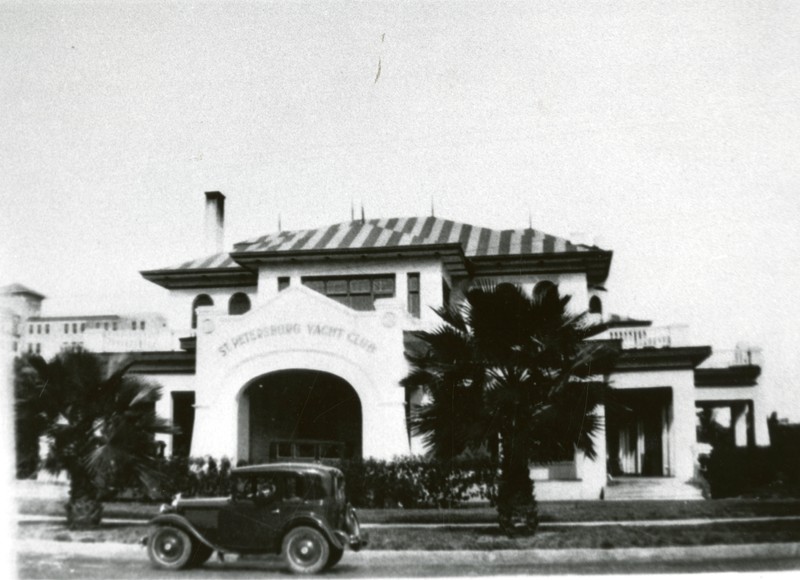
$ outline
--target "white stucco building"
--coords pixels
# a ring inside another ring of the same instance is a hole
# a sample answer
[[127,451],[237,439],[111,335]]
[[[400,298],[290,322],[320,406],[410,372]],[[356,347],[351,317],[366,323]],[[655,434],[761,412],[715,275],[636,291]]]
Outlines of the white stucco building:
[[556,283],[563,294],[571,294],[573,308],[589,310],[609,327],[599,339],[620,340],[624,349],[610,380],[626,411],[607,413],[605,434],[596,440],[602,460],[591,462],[578,455],[572,461],[531,467],[541,499],[586,499],[625,497],[625,482],[634,481],[633,488],[659,490],[646,497],[699,497],[699,491],[686,485],[695,470],[696,413],[699,406],[728,406],[740,444],[767,444],[766,415],[758,379],[760,368],[753,360],[711,368],[700,367],[711,355],[711,347],[690,345],[685,327],[654,327],[648,322],[607,316],[603,310],[614,289],[607,287],[613,252],[575,243],[531,229],[497,231],[435,217],[356,220],[309,230],[276,232],[235,244],[230,252],[222,249],[224,195],[207,192],[206,235],[212,250],[208,256],[141,273],[146,279],[167,289],[175,307],[171,325],[182,338],[180,352],[142,352],[135,370],[159,380],[167,392],[158,410],[181,427],[183,433],[167,440],[168,451],[255,461],[296,458],[363,456],[385,458],[423,451],[407,429],[407,417],[424,394],[405,390],[399,383],[409,370],[403,354],[414,330],[432,327],[438,320],[431,308],[459,298],[459,284],[469,279],[508,281],[530,289],[543,280]]

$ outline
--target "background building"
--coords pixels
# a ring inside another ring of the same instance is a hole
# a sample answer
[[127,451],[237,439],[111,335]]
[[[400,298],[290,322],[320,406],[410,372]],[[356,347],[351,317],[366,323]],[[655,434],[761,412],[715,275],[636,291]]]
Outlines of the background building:
[[15,355],[27,353],[39,354],[47,360],[63,350],[82,349],[98,353],[119,352],[165,351],[179,348],[179,344],[163,315],[155,313],[61,316],[41,316],[45,296],[17,283],[0,288],[0,312],[2,316],[3,351]]

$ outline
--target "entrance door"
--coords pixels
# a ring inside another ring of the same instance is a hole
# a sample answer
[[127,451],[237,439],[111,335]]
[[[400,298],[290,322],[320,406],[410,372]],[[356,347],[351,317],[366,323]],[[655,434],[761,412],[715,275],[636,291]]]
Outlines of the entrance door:
[[362,457],[362,413],[360,399],[351,385],[339,377],[329,373],[303,369],[293,369],[270,373],[252,380],[243,395],[248,398],[249,428],[249,462],[256,463],[291,460],[348,459]]
[[635,475],[657,477],[668,475],[670,468],[669,453],[671,388],[655,388],[653,389],[634,389],[614,392],[613,404],[607,405],[606,435],[609,461],[608,470],[610,475]]

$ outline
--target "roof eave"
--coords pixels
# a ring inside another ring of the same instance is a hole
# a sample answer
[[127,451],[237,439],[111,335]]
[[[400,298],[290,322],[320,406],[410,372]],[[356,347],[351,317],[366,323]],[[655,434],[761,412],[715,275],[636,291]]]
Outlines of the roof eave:
[[165,269],[157,270],[141,271],[140,275],[148,281],[168,289],[227,287],[252,286],[257,286],[257,274],[245,268],[237,269],[225,268],[227,269],[197,269],[177,270]]
[[245,267],[257,267],[264,264],[270,264],[290,262],[323,262],[351,260],[355,257],[360,258],[410,258],[431,257],[441,259],[446,268],[454,275],[469,274],[469,266],[460,244],[434,244],[411,246],[323,249],[315,250],[257,251],[232,252],[230,258]]
[[614,372],[651,371],[656,370],[694,369],[711,355],[712,350],[710,346],[689,346],[686,347],[648,348],[623,350],[620,354]]
[[613,255],[613,251],[599,249],[579,252],[566,252],[500,256],[474,256],[469,258],[475,269],[475,275],[497,275],[513,273],[518,274],[538,274],[560,272],[586,272],[589,284],[596,284],[604,282],[608,276]]

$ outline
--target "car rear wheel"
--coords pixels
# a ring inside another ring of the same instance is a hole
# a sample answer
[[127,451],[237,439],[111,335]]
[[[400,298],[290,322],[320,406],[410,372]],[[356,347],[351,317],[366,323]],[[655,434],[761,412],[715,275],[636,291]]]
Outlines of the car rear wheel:
[[290,530],[284,538],[282,546],[282,554],[290,570],[295,573],[312,574],[322,571],[326,566],[330,557],[331,547],[328,541],[320,531],[314,528],[305,526],[299,526]]
[[188,564],[193,551],[192,541],[187,533],[180,529],[172,526],[159,526],[151,534],[148,543],[148,554],[152,562],[158,567],[168,569],[183,569]]

